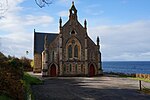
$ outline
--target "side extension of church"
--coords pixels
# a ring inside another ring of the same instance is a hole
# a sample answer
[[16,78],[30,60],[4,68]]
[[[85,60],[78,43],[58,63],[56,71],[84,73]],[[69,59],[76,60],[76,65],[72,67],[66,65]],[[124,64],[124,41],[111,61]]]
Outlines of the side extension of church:
[[60,76],[94,76],[100,74],[102,74],[102,67],[101,58],[100,45],[99,37],[97,37],[96,45],[90,38],[87,33],[87,23],[86,19],[84,22],[84,26],[81,25],[78,20],[77,11],[74,5],[74,3],[72,3],[72,5],[69,11],[69,19],[63,26],[62,24],[62,20],[60,17],[59,24],[59,33],[50,33],[36,32],[34,29],[34,67],[33,71],[36,73],[37,72],[42,72],[43,77],[44,76],[49,76],[53,77]]

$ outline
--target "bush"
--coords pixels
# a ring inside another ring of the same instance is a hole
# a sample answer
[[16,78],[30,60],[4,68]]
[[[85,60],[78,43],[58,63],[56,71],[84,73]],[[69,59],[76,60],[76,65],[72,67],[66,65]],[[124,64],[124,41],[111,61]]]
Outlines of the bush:
[[3,53],[0,53],[0,58],[2,62],[0,62],[0,94],[3,94],[10,97],[15,100],[24,100],[24,90],[23,83],[21,81],[23,77],[23,70],[21,61],[17,58],[13,57],[10,59],[9,57],[9,59],[5,56],[1,54]]
[[10,97],[14,99],[23,100],[24,98],[24,92],[23,83],[22,85],[20,74],[17,74],[13,67],[6,63],[6,64],[4,65],[8,67],[0,67],[0,81],[1,79],[0,84],[0,93],[2,94],[6,94],[10,96]]
[[23,57],[19,60],[21,60],[23,68],[24,68],[24,71],[32,71],[33,69],[31,66],[31,61],[33,61],[25,57]]
[[34,60],[32,60],[30,64],[33,69],[34,67]]

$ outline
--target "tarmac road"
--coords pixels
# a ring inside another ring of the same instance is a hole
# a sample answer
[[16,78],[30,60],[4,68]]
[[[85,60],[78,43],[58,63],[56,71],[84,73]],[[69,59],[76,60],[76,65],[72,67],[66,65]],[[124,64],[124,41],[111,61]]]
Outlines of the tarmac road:
[[[150,100],[150,95],[147,95],[138,91],[139,87],[138,86],[138,81],[136,80],[126,78],[122,78],[113,76],[103,76],[101,77],[65,77],[47,78],[43,79],[44,81],[45,82],[41,85],[33,85],[32,87],[33,93],[35,96],[35,100]],[[150,86],[150,83],[147,84],[145,84]]]

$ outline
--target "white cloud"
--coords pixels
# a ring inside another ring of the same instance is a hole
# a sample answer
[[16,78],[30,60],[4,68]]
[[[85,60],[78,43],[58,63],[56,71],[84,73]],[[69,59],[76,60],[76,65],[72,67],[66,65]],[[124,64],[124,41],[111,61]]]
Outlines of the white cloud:
[[144,52],[146,53],[142,53],[139,55],[144,56],[149,56],[150,58],[150,52]]
[[61,17],[68,17],[69,15],[68,11],[62,11],[57,14]]
[[[103,60],[150,60],[150,56],[146,53],[150,51],[150,45],[149,47],[150,39],[150,21],[148,20],[146,21],[139,21],[126,24],[120,25],[103,25],[94,27],[89,29],[89,35],[95,40],[96,40],[96,36],[100,36],[102,46],[101,48],[102,50]],[[148,55],[143,55],[146,54]]]
[[25,20],[25,24],[28,25],[42,25],[40,24],[45,25],[47,25],[53,22],[53,18],[52,17],[43,15],[44,16],[39,16],[27,15]]
[[32,48],[33,34],[33,30],[31,30],[31,28],[35,28],[37,26],[44,27],[48,27],[48,25],[52,23],[54,21],[53,17],[45,15],[32,15],[28,14],[24,15],[22,14],[22,10],[26,8],[21,7],[19,4],[23,2],[25,0],[9,0],[9,8],[7,12],[6,13],[4,18],[0,19],[0,30],[1,44],[0,51],[7,55],[13,55],[18,57],[23,56],[25,56],[25,51],[28,50],[30,54],[30,58],[32,56],[33,46]]

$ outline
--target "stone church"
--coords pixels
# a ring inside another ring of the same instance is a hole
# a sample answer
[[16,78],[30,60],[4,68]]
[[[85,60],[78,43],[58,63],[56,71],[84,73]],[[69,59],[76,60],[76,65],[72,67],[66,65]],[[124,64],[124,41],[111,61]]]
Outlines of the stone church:
[[97,37],[96,45],[88,35],[87,30],[87,23],[86,19],[83,26],[79,23],[77,14],[77,10],[73,2],[71,7],[69,10],[69,19],[63,26],[62,24],[62,20],[60,17],[59,22],[59,33],[52,33],[36,32],[34,29],[34,67],[33,71],[36,73],[37,72],[41,72],[43,76],[49,76],[53,77],[60,76],[94,76],[102,73],[102,68],[100,46],[99,41],[100,43],[99,37]]

